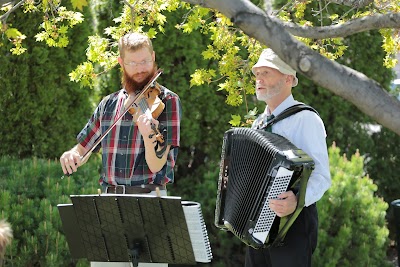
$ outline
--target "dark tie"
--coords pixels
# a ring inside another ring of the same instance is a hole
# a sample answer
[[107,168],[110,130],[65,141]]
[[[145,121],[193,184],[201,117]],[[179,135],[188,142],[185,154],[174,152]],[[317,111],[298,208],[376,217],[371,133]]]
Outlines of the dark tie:
[[[267,122],[266,120],[267,123],[271,121],[274,117],[274,115],[272,114],[268,116],[267,117]],[[267,132],[272,132],[272,125],[269,125],[266,129]]]

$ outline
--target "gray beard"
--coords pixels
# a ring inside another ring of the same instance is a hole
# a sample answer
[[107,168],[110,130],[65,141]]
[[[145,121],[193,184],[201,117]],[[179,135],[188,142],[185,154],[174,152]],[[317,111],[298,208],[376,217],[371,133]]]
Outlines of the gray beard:
[[279,82],[270,88],[266,94],[259,93],[258,94],[256,90],[256,94],[257,98],[259,101],[266,101],[271,99],[277,95],[279,95],[281,92],[281,87],[283,83],[283,81],[279,81]]

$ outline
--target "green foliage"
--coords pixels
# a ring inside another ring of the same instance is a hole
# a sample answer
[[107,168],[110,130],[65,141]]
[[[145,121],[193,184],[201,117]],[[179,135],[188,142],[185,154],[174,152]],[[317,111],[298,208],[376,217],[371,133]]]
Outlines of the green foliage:
[[340,154],[340,149],[334,145],[329,149],[329,153],[332,182],[331,188],[327,191],[322,199],[317,203],[319,215],[319,243],[313,257],[313,266],[390,266],[386,260],[386,250],[388,243],[388,236],[389,232],[386,226],[385,215],[389,205],[381,199],[374,195],[378,188],[369,177],[364,175],[364,167],[363,158],[357,153],[352,156],[350,160]]
[[[116,55],[116,50],[107,50],[103,47],[109,44],[109,40],[98,37],[105,35],[105,29],[110,26],[110,21],[122,12],[123,5],[114,1],[95,1],[91,1],[90,9],[94,19],[90,22],[93,24],[93,31],[88,38],[87,61],[79,64],[69,75],[71,81],[79,83],[83,90],[88,90],[85,88],[93,88],[96,93],[93,97],[94,103],[98,103],[105,96],[119,89],[120,87],[120,69],[114,66],[117,66]],[[106,57],[103,57],[97,62],[96,56],[101,53],[98,52],[105,53]]]
[[182,29],[186,33],[190,33],[197,29],[211,40],[206,50],[203,50],[202,55],[205,60],[212,60],[217,62],[216,65],[211,66],[207,69],[197,68],[191,76],[191,86],[200,85],[206,83],[217,83],[220,90],[227,93],[226,104],[233,106],[239,106],[246,102],[246,95],[250,94],[254,94],[255,90],[253,85],[251,73],[251,66],[255,64],[261,51],[262,47],[257,41],[243,34],[243,32],[234,26],[230,20],[218,12],[212,12],[206,9],[199,7],[194,7],[186,22],[181,24],[178,28]]
[[[0,121],[2,125],[0,149],[2,155],[14,155],[22,158],[34,155],[45,158],[59,157],[64,150],[70,148],[74,142],[73,138],[83,126],[92,110],[90,103],[93,98],[97,103],[99,95],[105,95],[120,88],[119,70],[116,66],[116,39],[124,33],[132,29],[145,31],[153,38],[158,66],[164,69],[159,82],[180,95],[183,107],[181,143],[176,172],[176,184],[170,187],[170,193],[202,204],[214,254],[214,266],[238,266],[243,264],[243,246],[232,235],[217,230],[213,225],[214,201],[223,133],[232,125],[248,126],[257,114],[256,105],[265,106],[254,101],[254,82],[251,77],[250,68],[255,62],[262,47],[256,42],[243,35],[227,18],[200,7],[188,8],[188,5],[172,1],[139,1],[134,18],[129,9],[110,0],[91,7],[97,18],[93,20],[85,15],[85,22],[78,26],[79,32],[68,29],[69,45],[66,49],[47,48],[40,43],[33,42],[37,26],[42,22],[31,14],[13,13],[16,28],[8,27],[11,38],[27,41],[28,51],[17,58],[8,51],[14,47],[10,44],[1,47],[0,83],[3,96],[0,101],[0,110],[4,115]],[[354,153],[357,148],[366,155],[365,169],[379,186],[377,193],[389,200],[397,198],[400,186],[398,182],[398,136],[386,130],[371,137],[364,126],[372,121],[347,102],[300,76],[300,84],[293,91],[297,99],[310,104],[318,110],[325,123],[328,135],[328,145],[336,140],[338,146],[349,155]],[[391,77],[391,72],[382,68],[385,52],[381,49],[382,38],[378,32],[368,32],[338,40],[323,40],[315,49],[325,49],[327,55],[341,56],[340,51],[345,53],[338,61],[362,72],[387,87]],[[310,16],[310,4],[303,3],[292,13],[286,13],[288,19],[294,19],[305,26],[313,19],[301,21],[303,15]],[[97,27],[95,33],[89,38],[90,44],[86,54],[88,61],[82,64],[89,21]],[[35,218],[22,221],[22,211],[16,204],[16,222],[31,228]],[[340,231],[343,236],[342,242],[348,242],[345,235],[351,235],[355,229],[347,227]],[[73,81],[80,81],[83,87],[94,87],[94,92],[68,82],[67,72]],[[26,188],[29,196],[35,196],[36,184]],[[19,257],[32,257],[28,250],[19,250]],[[59,266],[55,262],[55,256],[48,256],[49,266]],[[47,202],[35,203],[34,207],[46,207]],[[29,38],[17,33],[16,29],[23,29]],[[117,27],[107,27],[112,19],[117,23]],[[0,198],[9,198],[10,193],[1,192]],[[44,224],[39,227],[44,231],[52,225]],[[51,189],[40,195],[46,197],[51,194]],[[26,239],[39,238],[27,234]],[[329,19],[337,21],[338,17],[333,15]],[[359,187],[369,185],[365,181]],[[18,169],[14,163],[11,168]],[[376,188],[367,188],[368,192]],[[51,240],[58,240],[53,235]],[[102,37],[103,29],[106,37]]]
[[[218,63],[210,65],[205,68],[198,66],[192,70],[190,86],[209,84],[215,81],[219,81],[219,90],[227,94],[225,100],[229,105],[240,106],[243,102],[248,106],[246,94],[254,94],[254,87],[251,82],[252,77],[248,75],[250,71],[249,64],[252,65],[257,59],[258,52],[262,49],[260,45],[237,30],[232,30],[233,24],[225,17],[219,13],[213,14],[207,9],[199,7],[194,7],[189,10],[189,5],[181,3],[175,0],[171,0],[162,2],[137,2],[134,7],[128,5],[124,6],[119,17],[115,18],[116,26],[110,26],[104,29],[105,37],[98,35],[89,37],[89,46],[87,50],[87,61],[82,63],[70,73],[70,79],[84,86],[92,87],[105,86],[96,81],[100,74],[107,73],[117,66],[116,58],[118,54],[116,43],[119,38],[128,31],[137,31],[144,32],[151,38],[166,39],[165,36],[157,37],[161,34],[182,35],[176,32],[176,28],[181,29],[185,33],[192,33],[186,38],[194,38],[196,28],[211,40],[207,46],[195,52],[203,51],[202,54],[205,59],[219,59]],[[176,22],[169,22],[171,10],[174,11],[173,17],[180,19]],[[111,79],[115,80],[120,75],[113,72]],[[105,3],[97,3],[96,8],[102,9]],[[113,13],[120,12],[119,8],[114,8]],[[110,89],[101,90],[109,93]],[[210,20],[203,17],[216,18]],[[135,13],[131,12],[133,7]]]
[[[199,166],[205,164],[211,164],[218,165],[219,155],[219,151],[222,144],[221,134],[231,127],[228,122],[232,113],[237,112],[244,113],[244,107],[233,107],[225,105],[226,95],[222,92],[215,93],[217,84],[203,84],[202,86],[190,87],[190,75],[194,72],[196,68],[203,68],[214,64],[203,60],[199,52],[206,48],[209,43],[199,32],[194,32],[190,35],[179,32],[173,32],[176,24],[180,22],[186,11],[182,10],[174,13],[166,14],[168,23],[165,28],[166,34],[159,34],[153,41],[158,66],[164,70],[163,74],[159,77],[159,82],[179,95],[182,103],[181,144],[177,161],[179,177],[182,175],[186,177]],[[177,178],[178,183],[183,178]]]
[[[87,260],[72,261],[65,238],[56,205],[70,202],[68,195],[85,194],[96,194],[99,187],[97,183],[98,171],[102,160],[94,154],[88,163],[83,166],[72,176],[61,179],[61,168],[57,161],[35,159],[31,160],[20,160],[8,157],[0,158],[0,194],[1,218],[7,219],[12,226],[14,234],[13,242],[6,250],[5,266],[88,266]],[[388,231],[385,225],[385,212],[389,205],[373,195],[377,188],[370,178],[363,176],[363,158],[356,154],[350,161],[341,156],[338,148],[332,147],[329,152],[333,185],[318,204],[320,223],[319,245],[314,257],[314,266],[385,266],[385,251],[387,244]],[[205,164],[193,171],[190,177],[181,177],[178,183],[169,187],[169,195],[179,195],[185,200],[201,202],[214,257],[212,266],[242,266],[244,258],[244,245],[231,234],[218,229],[213,225],[219,167]]]
[[60,6],[57,10],[57,17],[52,17],[46,16],[43,23],[39,26],[44,30],[35,36],[37,41],[45,41],[49,47],[66,47],[69,43],[68,32],[69,28],[73,28],[77,24],[82,23],[83,19],[82,14],[78,12],[69,11],[64,7]]
[[[299,25],[311,27],[314,26],[324,26],[339,25],[350,21],[354,19],[370,16],[377,14],[387,14],[400,11],[398,0],[389,3],[388,1],[380,1],[361,8],[357,8],[340,4],[322,3],[315,1],[295,1],[291,2],[286,0],[278,0],[274,2],[275,7],[279,9],[278,16],[281,20],[293,22]],[[319,39],[297,38],[306,44],[311,48],[326,57],[335,60],[343,57],[347,47],[342,38]],[[381,29],[380,32],[382,39],[382,47],[385,52],[383,64],[386,68],[393,68],[397,62],[396,55],[400,49],[400,39],[396,29]]]
[[[299,78],[299,85],[292,90],[295,98],[311,105],[319,112],[324,122],[327,134],[327,143],[331,145],[334,141],[338,147],[345,153],[350,155],[355,153],[357,148],[365,159],[365,169],[374,182],[379,185],[377,194],[389,202],[399,197],[400,185],[397,178],[398,160],[397,156],[399,152],[396,145],[399,141],[398,136],[394,133],[382,128],[380,132],[372,133],[369,127],[375,125],[375,122],[361,112],[353,105],[323,88],[317,86],[310,81],[300,75]],[[363,73],[376,81],[389,90],[390,82],[393,78],[393,72],[383,66],[383,61],[386,54],[381,47],[382,43],[382,37],[378,31],[370,31],[353,35],[345,38],[343,42],[347,47],[343,57],[337,60],[338,62]]]
[[400,38],[398,34],[395,38],[393,32],[391,29],[381,29],[380,32],[382,35],[383,39],[383,43],[382,47],[386,53],[385,57],[384,58],[384,65],[388,67],[389,68],[394,68],[398,62],[397,58],[396,57],[397,54],[400,49]]
[[[374,180],[374,181],[378,186],[378,193],[384,198],[387,203],[389,203],[400,198],[399,192],[400,192],[399,174],[400,158],[400,138],[393,132],[383,128],[381,132],[373,134],[371,138],[374,144],[374,148],[368,151],[366,155],[366,171]],[[395,230],[395,225],[392,212],[388,212],[387,220],[388,220],[391,237],[394,241],[396,231]]]
[[[117,43],[120,37],[126,33],[132,31],[145,32],[151,38],[155,38],[158,33],[165,33],[164,25],[166,22],[166,16],[163,12],[168,13],[176,10],[180,5],[178,0],[169,0],[167,1],[136,1],[134,5],[125,5],[121,8],[112,6],[112,12],[121,12],[120,16],[114,19],[117,26],[106,25],[109,27],[104,28],[104,37],[100,34],[89,37],[88,47],[86,53],[87,61],[82,63],[74,70],[69,74],[72,81],[80,83],[83,86],[87,86],[93,88],[96,84],[96,77],[104,73],[111,71],[117,64],[117,58],[118,54]],[[103,16],[104,7],[111,5],[106,3],[95,1],[95,8],[102,10],[96,16]],[[104,25],[99,25],[95,32],[100,32]],[[184,4],[181,6],[188,6]]]
[[[73,46],[64,49],[52,48],[36,42],[32,38],[28,38],[26,42],[29,46],[27,52],[19,56],[12,55],[9,51],[11,45],[0,47],[1,58],[0,73],[0,82],[2,96],[0,100],[0,110],[3,115],[0,119],[2,142],[0,142],[0,155],[12,155],[23,158],[34,156],[45,158],[58,158],[62,152],[69,148],[75,143],[74,138],[86,121],[92,109],[88,90],[81,90],[77,84],[71,84],[67,77],[68,73],[79,62],[84,58],[84,45],[89,28],[88,24],[79,27],[79,35],[74,29],[70,32],[74,36],[69,40]],[[39,19],[30,13],[26,14],[19,10],[11,14],[19,22],[14,26],[23,28],[30,37],[36,29]]]
[[11,48],[10,51],[15,55],[20,55],[26,51],[26,48],[22,47],[22,41],[27,37],[21,33],[18,29],[14,28],[7,28],[9,29],[5,30],[5,35],[6,35],[8,39],[13,40],[14,46],[16,47]]
[[[58,161],[43,160],[34,158],[33,160],[20,160],[3,155],[0,159],[0,174],[2,178],[0,182],[0,203],[1,211],[0,218],[6,219],[11,225],[13,232],[13,240],[11,246],[7,247],[5,257],[5,266],[75,266],[76,262],[72,261],[62,227],[57,205],[71,203],[69,196],[79,194],[96,194],[99,187],[97,183],[98,167],[101,162],[98,157],[94,156],[89,163],[81,167],[79,171],[72,176],[61,179],[62,171]],[[88,266],[87,260],[81,260],[77,262],[82,266]]]
[[[54,1],[42,1],[38,2],[30,1],[24,1],[17,4],[13,2],[7,2],[2,5],[0,9],[1,22],[0,23],[0,32],[5,32],[8,40],[12,46],[9,50],[13,55],[20,55],[26,52],[28,50],[23,46],[23,42],[26,36],[19,31],[19,28],[23,28],[25,32],[26,29],[19,26],[19,22],[9,15],[22,4],[22,11],[28,14],[27,17],[37,14],[40,14],[41,20],[39,21],[40,27],[43,31],[36,34],[35,37],[37,41],[46,43],[50,47],[66,47],[69,43],[69,30],[75,27],[77,24],[82,23],[83,19],[82,13],[69,10],[64,6],[61,6],[61,1],[56,0]],[[73,7],[82,10],[83,6],[87,5],[86,0],[71,0]],[[7,25],[7,19],[13,22]],[[7,28],[14,24],[16,28]]]

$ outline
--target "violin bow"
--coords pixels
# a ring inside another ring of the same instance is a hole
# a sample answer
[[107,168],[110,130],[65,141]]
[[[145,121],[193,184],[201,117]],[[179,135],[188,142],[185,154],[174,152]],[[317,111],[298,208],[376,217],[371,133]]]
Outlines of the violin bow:
[[[135,102],[140,97],[152,86],[154,86],[154,84],[159,76],[161,75],[163,71],[162,69],[158,69],[155,73],[152,78],[145,86],[141,91],[141,92],[134,97],[126,106],[125,110],[120,114],[109,128],[102,134],[88,151],[82,156],[81,157],[81,162],[85,162],[90,156],[93,151],[97,146],[107,135],[115,126],[122,118],[128,111]],[[63,176],[60,178],[62,179],[65,177]],[[65,176],[69,176],[68,174]]]

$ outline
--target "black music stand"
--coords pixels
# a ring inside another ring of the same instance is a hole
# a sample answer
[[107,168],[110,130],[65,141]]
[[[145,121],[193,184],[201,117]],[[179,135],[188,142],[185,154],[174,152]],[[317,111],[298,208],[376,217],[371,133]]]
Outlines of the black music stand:
[[86,258],[90,261],[107,262],[132,262],[135,267],[141,262],[146,263],[161,263],[195,265],[196,262],[181,202],[180,197],[158,197],[143,195],[136,195],[102,194],[100,195],[84,195],[70,196],[72,204],[62,204],[58,206],[63,227],[72,258]]

